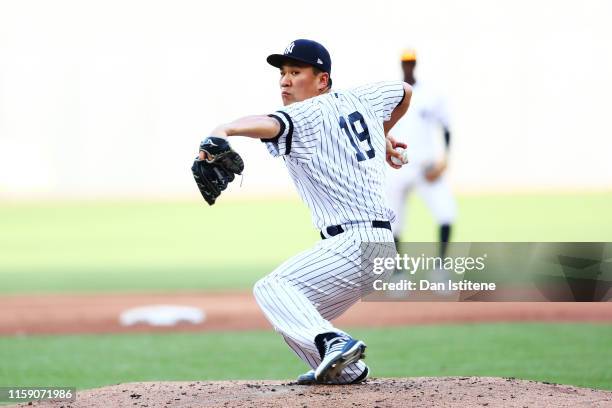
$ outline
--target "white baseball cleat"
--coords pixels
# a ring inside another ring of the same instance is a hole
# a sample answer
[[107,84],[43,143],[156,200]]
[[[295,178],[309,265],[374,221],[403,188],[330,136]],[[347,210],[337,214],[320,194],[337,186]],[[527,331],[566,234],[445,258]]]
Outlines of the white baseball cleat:
[[366,346],[364,342],[353,339],[349,336],[329,333],[320,339],[319,335],[315,341],[318,345],[320,351],[324,350],[321,362],[315,371],[315,378],[317,382],[324,383],[328,382],[338,377],[345,367],[364,358]]

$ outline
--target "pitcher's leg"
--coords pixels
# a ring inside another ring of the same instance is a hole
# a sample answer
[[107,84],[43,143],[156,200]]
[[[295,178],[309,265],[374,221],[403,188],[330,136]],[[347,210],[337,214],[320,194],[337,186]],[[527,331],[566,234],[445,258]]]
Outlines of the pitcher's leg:
[[257,282],[254,288],[254,294],[257,302],[267,318],[276,331],[291,339],[302,347],[313,352],[317,351],[314,340],[317,334],[324,332],[337,331],[329,321],[323,318],[311,301],[292,284],[274,276],[268,276]]
[[[338,236],[330,239],[292,258],[280,266],[271,274],[257,282],[254,289],[255,298],[269,321],[284,337],[287,343],[301,359],[313,368],[318,366],[325,352],[315,344],[315,338],[322,333],[333,333],[349,339],[348,335],[331,324],[329,320],[338,316],[359,300],[363,294],[364,288],[373,278],[362,270],[362,258],[379,254],[378,246],[362,249],[362,239],[380,240],[381,232],[370,232],[365,238],[362,233],[348,231]],[[366,364],[357,360],[360,354],[357,348],[346,353],[355,357],[347,358],[346,365],[338,366],[339,376],[329,377],[330,382],[349,383],[363,378],[367,375]],[[395,251],[395,246],[391,243],[384,248],[384,252]],[[393,241],[389,231],[385,230],[385,241]]]
[[311,350],[303,347],[293,340],[287,336],[283,335],[285,341],[291,349],[295,352],[297,356],[305,362],[310,368],[315,369],[319,364],[321,359],[320,358],[318,351],[314,352]]
[[333,275],[342,264],[343,260],[339,253],[350,249],[350,243],[346,244],[339,240],[330,243],[318,244],[313,248],[297,255],[285,262],[269,275],[258,281],[253,289],[256,300],[266,317],[277,331],[311,352],[318,352],[313,340],[318,334],[326,332],[340,332],[318,311],[319,303],[312,297],[325,290],[327,280],[333,280]]

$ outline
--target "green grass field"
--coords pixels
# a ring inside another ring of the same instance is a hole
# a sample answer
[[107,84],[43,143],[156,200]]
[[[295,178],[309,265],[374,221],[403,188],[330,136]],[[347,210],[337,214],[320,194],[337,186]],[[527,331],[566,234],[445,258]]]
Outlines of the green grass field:
[[[0,293],[87,291],[157,291],[205,289],[250,288],[255,281],[269,272],[286,259],[311,246],[320,237],[311,225],[308,211],[302,203],[290,200],[269,201],[227,201],[211,207],[198,203],[76,203],[0,204]],[[458,241],[612,241],[612,193],[593,194],[509,195],[466,196],[459,198],[460,215],[452,238]],[[410,224],[404,238],[411,241],[436,241],[436,229],[430,216],[419,200],[410,205]]]
[[[297,201],[278,201],[224,202],[210,208],[200,203],[0,203],[0,294],[100,291],[152,291],[246,289],[287,258],[312,245],[319,237],[311,225],[307,209]],[[72,385],[83,388],[130,381],[155,380],[292,379],[304,369],[303,365],[287,348],[278,335],[268,332],[0,337],[0,386]],[[447,376],[452,375],[509,376],[612,390],[612,325],[572,324],[484,324],[470,325],[420,326],[388,329],[356,330],[352,333],[368,342],[368,359],[376,376]],[[459,201],[460,216],[453,234],[456,241],[612,241],[612,193],[585,194],[460,196]],[[437,239],[433,221],[421,203],[417,201],[410,206],[410,227],[404,238],[410,241],[431,241]]]
[[[234,333],[70,336],[0,338],[0,385],[38,386],[51,384],[87,388],[123,382],[165,380],[266,379],[292,379],[305,370],[305,366],[286,346],[279,336],[271,331]],[[377,377],[432,376],[502,376],[561,383],[612,390],[612,372],[609,365],[612,360],[612,326],[585,324],[503,324],[499,323],[353,330],[354,335],[365,340],[369,346],[367,360]]]

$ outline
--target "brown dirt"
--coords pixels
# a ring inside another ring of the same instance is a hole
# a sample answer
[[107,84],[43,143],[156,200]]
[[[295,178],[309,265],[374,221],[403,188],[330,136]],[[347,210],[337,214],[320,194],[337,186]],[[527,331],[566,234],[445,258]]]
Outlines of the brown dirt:
[[[0,297],[0,335],[91,333],[159,331],[213,331],[266,329],[270,328],[250,292],[229,292],[222,293],[138,294],[16,295]],[[439,302],[359,302],[335,322],[340,327],[380,327],[416,324],[510,321],[571,321],[612,322],[612,302],[588,303],[562,303],[540,302],[523,303]],[[168,304],[200,307],[206,312],[206,321],[197,325],[184,323],[170,328],[161,328],[142,325],[122,328],[118,319],[121,312],[129,308],[156,304]]]
[[[73,402],[34,402],[31,406],[56,408],[99,407],[165,407],[169,408],[186,407],[410,407],[414,406],[449,407],[479,406],[540,407],[612,407],[612,392],[513,379],[464,377],[438,378],[374,379],[362,385],[348,386],[299,386],[292,383],[273,381],[250,381],[131,383],[77,392],[77,400]],[[41,295],[0,296],[0,335],[84,333],[185,330],[191,331],[267,329],[269,325],[259,310],[251,294],[247,292],[225,293]],[[571,321],[612,322],[612,303],[549,303],[405,302],[360,302],[335,322],[340,327],[378,327],[414,324],[513,321]],[[160,304],[169,304],[199,307],[207,313],[206,321],[199,325],[183,324],[168,328],[154,328],[149,326],[121,327],[118,320],[119,314],[128,308]]]
[[[344,386],[303,386],[275,381],[170,382],[158,383],[152,382],[123,384],[77,392],[75,402],[33,402],[33,407],[74,408],[99,407],[111,408],[120,407],[166,407],[170,408],[205,407],[308,407],[332,406],[337,407],[414,407],[418,406],[443,407],[612,407],[612,392],[514,379],[466,377],[374,379],[360,385]],[[20,403],[20,408],[29,405]]]

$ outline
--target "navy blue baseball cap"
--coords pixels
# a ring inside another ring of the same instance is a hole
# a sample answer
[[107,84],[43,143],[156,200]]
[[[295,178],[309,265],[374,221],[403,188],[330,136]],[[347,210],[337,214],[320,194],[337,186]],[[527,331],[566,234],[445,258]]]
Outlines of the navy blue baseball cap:
[[272,54],[267,57],[267,62],[274,67],[281,68],[283,63],[289,60],[300,62],[313,66],[331,75],[331,58],[329,53],[324,46],[317,42],[306,39],[297,39],[289,44],[285,49],[283,54]]

